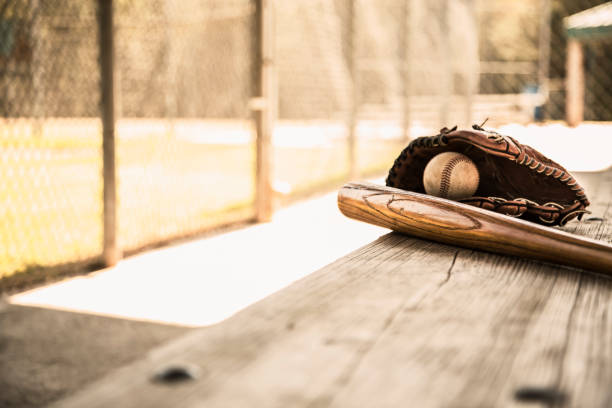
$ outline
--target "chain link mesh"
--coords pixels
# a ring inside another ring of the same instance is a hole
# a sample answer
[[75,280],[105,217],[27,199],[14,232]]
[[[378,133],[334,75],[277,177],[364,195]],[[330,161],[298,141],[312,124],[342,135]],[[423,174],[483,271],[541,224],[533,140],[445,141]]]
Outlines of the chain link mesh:
[[276,2],[275,29],[275,49],[278,90],[278,120],[275,126],[273,138],[274,161],[274,189],[279,197],[298,195],[326,184],[337,183],[347,177],[348,167],[346,115],[350,102],[351,79],[347,67],[345,52],[346,34],[343,30],[342,9],[340,2],[321,0],[298,0],[289,2]]
[[115,13],[116,37],[117,113],[119,225],[119,243],[127,251],[176,237],[188,235],[233,220],[253,216],[254,182],[254,153],[252,127],[249,121],[248,100],[252,92],[252,39],[254,8],[250,0],[192,0],[182,1],[157,0],[148,2],[130,1],[117,1]]
[[0,2],[0,192],[0,277],[27,270],[91,259],[99,255],[102,247],[101,212],[101,133],[99,115],[99,79],[96,13],[95,3],[71,0],[49,2],[16,0]]
[[[482,1],[478,5],[480,41],[480,94],[518,95],[516,111],[523,114],[506,121],[561,120],[565,119],[565,100],[567,44],[568,39],[564,19],[569,16],[607,2],[607,0],[500,0]],[[585,120],[608,121],[612,119],[612,92],[610,87],[612,80],[612,37],[584,41],[585,53]]]
[[[565,110],[565,90],[567,37],[565,33],[564,18],[607,2],[606,0],[556,0],[552,2],[550,22],[551,30],[550,77],[550,99],[545,106],[546,118],[556,120],[564,118]],[[612,35],[606,38],[599,38],[582,42],[585,53],[585,97],[584,116],[585,120],[600,121],[612,121]]]
[[[600,0],[295,0],[274,2],[274,58],[277,119],[273,127],[273,183],[276,199],[291,199],[324,186],[338,186],[355,168],[360,177],[383,174],[408,139],[437,132],[441,126],[464,126],[490,118],[488,125],[564,119],[567,36],[563,18],[606,2]],[[120,247],[127,252],[253,215],[255,151],[250,97],[255,92],[255,0],[151,0],[115,0],[115,91]],[[6,0],[0,3],[0,196],[0,277],[33,268],[98,258],[102,249],[102,204],[99,48],[95,0]],[[612,120],[612,39],[585,41],[585,120]]]

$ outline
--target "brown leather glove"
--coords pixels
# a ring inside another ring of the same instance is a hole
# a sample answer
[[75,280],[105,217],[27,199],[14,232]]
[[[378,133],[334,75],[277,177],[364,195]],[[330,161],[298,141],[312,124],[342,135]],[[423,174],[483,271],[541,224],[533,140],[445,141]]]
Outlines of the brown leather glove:
[[448,151],[458,152],[467,156],[475,163],[480,175],[479,186],[474,196],[457,201],[546,225],[562,225],[576,217],[581,219],[586,207],[590,204],[583,189],[566,169],[527,145],[523,145],[512,138],[474,125],[472,130],[442,129],[438,135],[418,138],[412,141],[401,153],[390,170],[386,182],[388,186],[425,194],[423,182],[424,169],[431,158],[440,153]]

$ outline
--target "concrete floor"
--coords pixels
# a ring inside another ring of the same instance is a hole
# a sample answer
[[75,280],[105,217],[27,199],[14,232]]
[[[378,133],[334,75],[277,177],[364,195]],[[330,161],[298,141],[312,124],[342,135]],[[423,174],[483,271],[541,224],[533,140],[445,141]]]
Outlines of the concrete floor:
[[387,230],[347,219],[337,209],[335,192],[279,210],[270,223],[256,225],[236,231],[144,253],[121,261],[117,266],[87,275],[73,278],[11,296],[0,304],[0,407],[39,407],[65,396],[114,369],[145,356],[149,350],[196,327],[214,324],[229,317],[238,311],[299,279],[384,234]]
[[144,357],[149,350],[188,331],[185,327],[149,323],[34,307],[15,305],[3,302],[0,306],[0,408],[31,408],[44,406],[73,392],[118,367]]
[[101,315],[192,327],[199,327],[217,323],[238,311],[382,235],[385,229],[354,221],[342,216],[337,208],[335,192],[279,210],[270,223],[260,224],[213,237],[155,250],[123,260],[117,266],[84,276],[77,277],[12,296],[9,301],[14,304]]

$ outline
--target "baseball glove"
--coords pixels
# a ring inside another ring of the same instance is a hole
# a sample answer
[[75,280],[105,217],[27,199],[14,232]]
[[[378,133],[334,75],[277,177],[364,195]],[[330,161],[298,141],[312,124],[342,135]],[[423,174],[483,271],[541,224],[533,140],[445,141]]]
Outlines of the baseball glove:
[[458,201],[489,210],[546,225],[563,225],[575,217],[581,219],[589,202],[583,189],[567,170],[529,146],[521,144],[511,137],[474,125],[472,130],[442,129],[437,136],[420,137],[412,141],[401,153],[390,170],[386,182],[388,186],[425,194],[423,182],[424,169],[431,158],[440,153],[448,151],[458,152],[467,156],[475,163],[480,175],[480,181],[475,195]]

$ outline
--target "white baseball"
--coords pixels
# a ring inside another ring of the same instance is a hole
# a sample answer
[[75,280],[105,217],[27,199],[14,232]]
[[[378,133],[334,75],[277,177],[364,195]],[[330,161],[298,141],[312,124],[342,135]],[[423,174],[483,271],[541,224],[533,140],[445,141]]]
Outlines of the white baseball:
[[479,184],[479,175],[477,167],[471,159],[461,153],[453,152],[445,152],[435,156],[429,161],[424,170],[423,181],[425,191],[429,194],[434,196],[456,200],[473,196],[477,189]]

